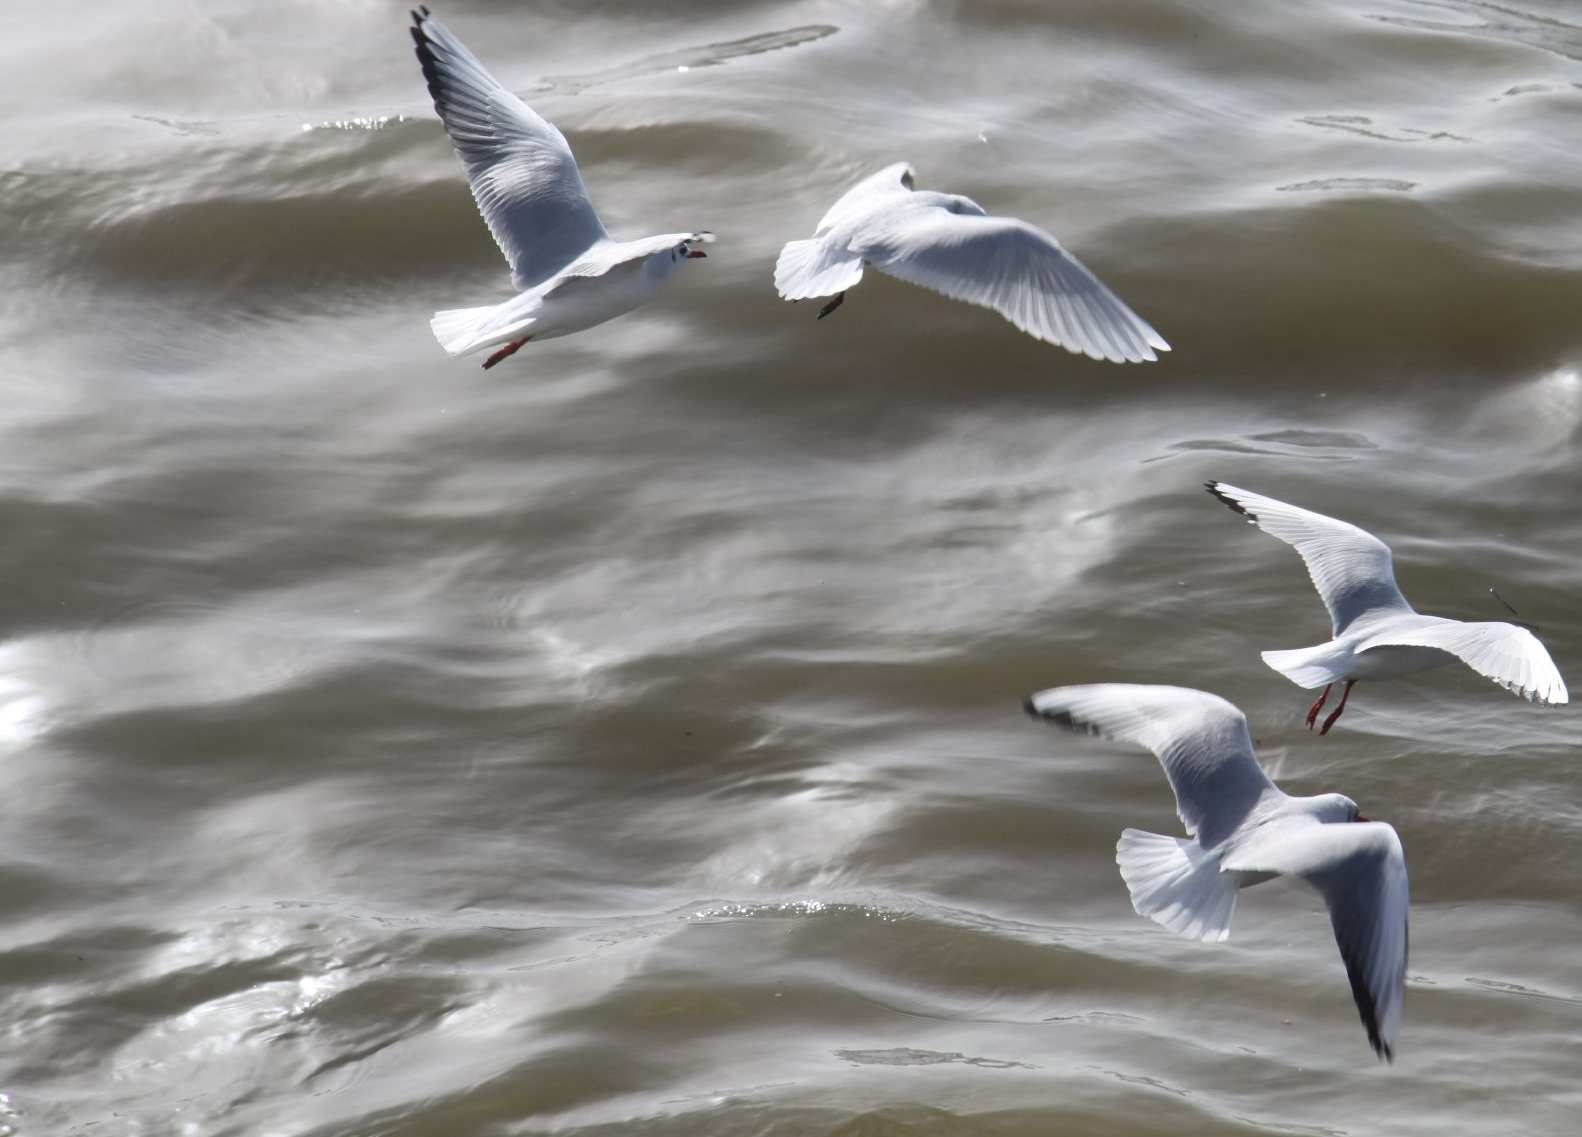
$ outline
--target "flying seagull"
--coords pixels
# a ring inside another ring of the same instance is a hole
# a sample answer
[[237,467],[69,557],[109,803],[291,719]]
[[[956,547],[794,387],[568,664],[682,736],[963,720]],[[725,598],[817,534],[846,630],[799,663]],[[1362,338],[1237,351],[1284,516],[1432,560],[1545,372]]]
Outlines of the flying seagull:
[[489,369],[528,343],[582,331],[645,304],[685,261],[707,256],[694,245],[714,240],[709,232],[670,233],[628,241],[612,240],[598,218],[568,144],[560,132],[499,83],[458,39],[422,6],[413,12],[411,33],[434,106],[464,166],[476,204],[507,261],[519,295],[500,304],[436,311],[430,325],[441,346],[454,357],[496,346],[482,366]]
[[1030,714],[1066,728],[1144,747],[1156,754],[1172,787],[1188,840],[1126,828],[1118,841],[1116,858],[1135,910],[1183,936],[1208,941],[1227,940],[1239,890],[1283,875],[1301,878],[1322,894],[1368,1041],[1381,1060],[1392,1061],[1401,1014],[1408,946],[1408,880],[1402,845],[1392,825],[1362,817],[1355,801],[1337,792],[1297,798],[1280,791],[1256,761],[1245,715],[1227,700],[1201,691],[1171,686],[1102,684],[1054,688],[1033,694],[1024,705]]
[[991,216],[971,199],[958,195],[914,190],[914,170],[905,162],[891,165],[856,184],[823,217],[810,240],[791,241],[782,248],[775,270],[775,285],[785,300],[834,296],[819,312],[820,319],[832,313],[862,278],[865,264],[955,299],[994,309],[1026,334],[1095,359],[1123,362],[1152,361],[1170,345],[1049,234],[1022,220]]
[[1528,629],[1507,622],[1466,622],[1416,613],[1401,593],[1394,578],[1391,550],[1377,538],[1354,525],[1212,480],[1204,485],[1211,494],[1254,525],[1297,548],[1332,619],[1332,640],[1314,647],[1261,652],[1264,662],[1303,688],[1324,688],[1305,716],[1311,730],[1335,683],[1345,681],[1340,703],[1325,719],[1319,734],[1326,734],[1343,712],[1352,687],[1360,679],[1387,678],[1429,670],[1459,659],[1473,670],[1532,702],[1552,705],[1568,703],[1567,688],[1542,643]]

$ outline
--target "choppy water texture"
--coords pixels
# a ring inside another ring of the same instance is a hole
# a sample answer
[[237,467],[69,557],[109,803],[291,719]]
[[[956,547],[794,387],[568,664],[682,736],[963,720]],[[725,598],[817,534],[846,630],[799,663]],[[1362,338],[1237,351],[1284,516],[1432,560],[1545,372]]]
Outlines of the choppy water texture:
[[[445,3],[438,14],[567,133],[613,232],[714,229],[722,240],[654,305],[589,334],[532,346],[493,373],[444,358],[425,327],[431,309],[503,297],[507,279],[426,99],[397,3],[213,2],[115,8],[69,0],[8,13],[0,94],[0,431],[0,979],[6,1000],[0,1131],[21,1134],[493,1135],[1530,1134],[1574,1133],[1582,1065],[1582,793],[1575,711],[1533,709],[1462,669],[1359,690],[1339,729],[1322,741],[1301,729],[1308,696],[1259,664],[1257,649],[1317,643],[1328,625],[1297,558],[1198,491],[1213,476],[1356,520],[1393,543],[1405,592],[1429,612],[1499,619],[1491,584],[1539,628],[1573,687],[1582,687],[1578,442],[1582,413],[1582,10],[1562,0],[839,3]],[[1091,680],[1189,682],[1245,707],[1268,765],[1292,792],[1344,791],[1401,831],[1413,878],[1412,964],[1397,1065],[1372,1061],[1316,894],[1282,883],[1246,895],[1229,945],[1183,942],[1132,913],[1112,853],[1124,825],[1178,832],[1167,787],[1149,758],[1040,727],[1017,709],[1031,689]],[[904,157],[937,187],[1049,226],[1177,346],[1162,364],[1118,369],[1034,343],[991,314],[874,277],[829,321],[774,298],[771,258],[858,175]]]

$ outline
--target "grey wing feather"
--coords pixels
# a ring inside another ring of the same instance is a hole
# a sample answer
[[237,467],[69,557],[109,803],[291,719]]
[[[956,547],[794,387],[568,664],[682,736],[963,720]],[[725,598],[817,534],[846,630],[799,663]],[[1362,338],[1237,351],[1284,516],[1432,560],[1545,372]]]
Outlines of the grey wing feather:
[[1358,653],[1380,646],[1415,646],[1441,649],[1457,657],[1478,673],[1531,702],[1555,705],[1568,703],[1568,690],[1550,655],[1534,634],[1525,628],[1503,622],[1465,622],[1429,617],[1421,617],[1386,628],[1355,645]]
[[1376,611],[1413,612],[1394,580],[1392,551],[1383,542],[1355,525],[1219,482],[1204,483],[1213,496],[1266,532],[1293,546],[1303,559],[1313,583],[1332,618],[1332,634],[1338,635],[1362,614]]
[[452,33],[423,10],[413,13],[412,37],[434,105],[462,162],[480,212],[511,267],[515,286],[524,291],[552,276],[607,235],[594,210],[569,146],[560,132],[499,83]]
[[1224,861],[1224,870],[1293,875],[1305,879],[1321,893],[1329,909],[1333,932],[1346,969],[1359,1014],[1376,1055],[1387,1061],[1393,1060],[1395,1039],[1401,1017],[1409,943],[1408,919],[1409,891],[1404,852],[1394,828],[1380,821],[1283,827]]
[[1170,346],[1161,336],[1050,235],[1025,222],[1013,219],[954,212],[942,207],[901,210],[868,235],[862,253],[869,262],[889,274],[956,299],[992,309],[1030,336],[1090,357],[1115,362],[1151,361]]
[[1033,694],[1024,705],[1031,714],[1071,729],[1142,746],[1157,756],[1174,791],[1181,820],[1203,847],[1212,847],[1231,834],[1265,794],[1280,792],[1256,761],[1244,714],[1228,701],[1205,692],[1178,687],[1123,684],[1099,684],[1053,688]]

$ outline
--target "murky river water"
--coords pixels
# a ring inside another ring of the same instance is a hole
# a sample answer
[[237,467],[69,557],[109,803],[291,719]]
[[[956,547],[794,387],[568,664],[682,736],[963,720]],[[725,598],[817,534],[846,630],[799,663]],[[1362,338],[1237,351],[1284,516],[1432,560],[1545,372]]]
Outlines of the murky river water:
[[[1393,543],[1403,588],[1427,612],[1497,620],[1492,584],[1540,631],[1573,687],[1581,685],[1582,5],[1460,0],[444,4],[437,14],[568,135],[609,228],[621,236],[708,227],[721,241],[651,306],[587,334],[533,346],[493,372],[444,357],[426,328],[432,309],[504,297],[505,273],[427,100],[397,3],[195,2],[120,8],[71,0],[8,13],[0,94],[0,533],[0,991],[0,1130],[19,1134],[574,1135],[1565,1134],[1582,1114],[1582,777],[1575,712],[1534,709],[1462,669],[1362,687],[1329,738],[1301,729],[1308,696],[1258,662],[1258,649],[1318,643],[1328,623],[1294,553],[1233,519],[1197,487],[1215,477],[1358,521]],[[1148,756],[1047,730],[1018,711],[1034,688],[1097,680],[1189,683],[1245,708],[1267,764],[1292,792],[1343,791],[1401,832],[1412,873],[1412,960],[1397,1064],[1369,1054],[1318,896],[1286,883],[1246,895],[1228,945],[1188,943],[1133,914],[1112,856],[1122,826],[1179,832],[1167,786]],[[771,262],[857,176],[905,158],[920,180],[1049,227],[1176,346],[1161,364],[1115,368],[1035,343],[996,317],[875,275],[827,322],[774,297]]]

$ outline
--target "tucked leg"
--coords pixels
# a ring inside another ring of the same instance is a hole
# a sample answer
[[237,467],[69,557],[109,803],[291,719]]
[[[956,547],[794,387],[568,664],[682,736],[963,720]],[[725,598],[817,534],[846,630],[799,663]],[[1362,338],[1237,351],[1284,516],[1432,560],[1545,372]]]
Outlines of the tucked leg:
[[842,305],[846,293],[842,291],[820,309],[817,319],[822,319],[832,313]]
[[1321,693],[1311,706],[1306,716],[1306,726],[1311,730],[1314,726],[1319,712],[1323,708],[1333,684],[1332,683],[1325,686]]
[[1344,686],[1341,700],[1338,706],[1325,720],[1319,732],[1322,735],[1327,734],[1331,727],[1344,711],[1349,694],[1356,681],[1348,679]]
[[519,340],[508,343],[490,355],[482,365],[483,369],[489,369],[513,354],[533,338],[529,335]]

